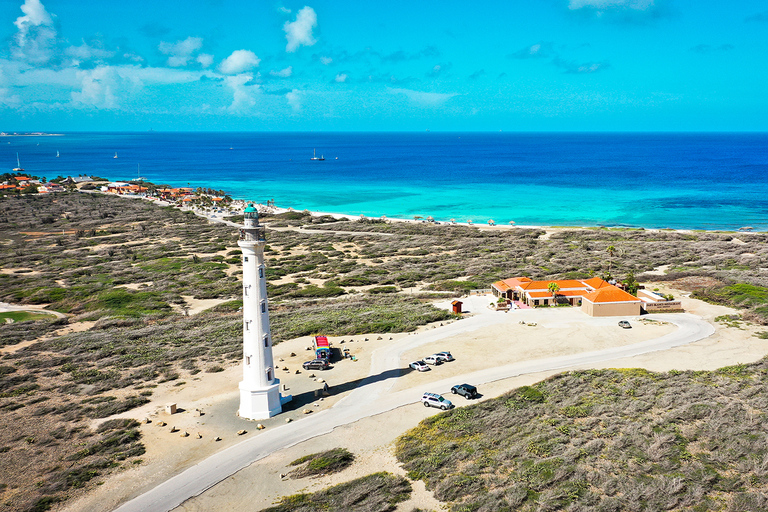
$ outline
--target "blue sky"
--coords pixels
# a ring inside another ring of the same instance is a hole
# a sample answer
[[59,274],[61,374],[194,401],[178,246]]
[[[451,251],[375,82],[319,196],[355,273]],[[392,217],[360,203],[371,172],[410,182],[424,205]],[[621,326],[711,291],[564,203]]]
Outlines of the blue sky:
[[449,0],[421,0],[374,2],[334,0],[273,2],[253,0],[132,0],[120,2],[85,0],[0,0],[0,131],[238,130],[243,131],[449,130],[462,131],[768,131],[768,3],[763,0],[728,2],[705,0],[559,0],[464,2]]

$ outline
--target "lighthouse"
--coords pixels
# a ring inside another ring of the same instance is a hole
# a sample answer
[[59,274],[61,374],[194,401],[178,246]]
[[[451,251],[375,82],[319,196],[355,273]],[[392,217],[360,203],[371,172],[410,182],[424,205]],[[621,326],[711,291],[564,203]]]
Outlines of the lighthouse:
[[275,377],[265,276],[264,251],[265,244],[264,227],[260,225],[258,213],[252,203],[244,211],[244,227],[241,231],[238,243],[242,252],[243,276],[243,378],[239,385],[240,401],[239,416],[252,420],[265,419],[281,412],[282,401],[279,391],[279,380]]

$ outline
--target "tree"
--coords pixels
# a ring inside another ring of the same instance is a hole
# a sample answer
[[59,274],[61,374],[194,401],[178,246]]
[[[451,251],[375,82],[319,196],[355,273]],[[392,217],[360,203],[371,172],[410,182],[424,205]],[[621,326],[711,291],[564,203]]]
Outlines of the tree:
[[610,274],[612,262],[612,258],[616,251],[616,248],[612,245],[611,245],[606,248],[606,250],[608,253],[609,257],[608,264],[609,262],[609,266],[608,273]]
[[623,282],[626,288],[626,291],[631,294],[636,296],[639,288],[639,284],[636,280],[634,273],[631,270],[627,275]]
[[556,303],[557,301],[557,293],[560,289],[558,284],[554,282],[550,282],[548,285],[548,289],[552,295],[553,299],[553,302]]

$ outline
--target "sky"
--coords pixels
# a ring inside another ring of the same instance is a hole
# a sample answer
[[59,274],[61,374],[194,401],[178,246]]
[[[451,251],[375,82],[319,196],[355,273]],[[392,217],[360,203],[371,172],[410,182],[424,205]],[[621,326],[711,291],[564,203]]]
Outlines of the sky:
[[517,0],[473,2],[454,0],[391,0],[384,2],[334,0],[272,1],[250,0],[130,0],[119,2],[99,0],[0,0],[0,131],[427,131],[768,131],[768,3],[764,0]]

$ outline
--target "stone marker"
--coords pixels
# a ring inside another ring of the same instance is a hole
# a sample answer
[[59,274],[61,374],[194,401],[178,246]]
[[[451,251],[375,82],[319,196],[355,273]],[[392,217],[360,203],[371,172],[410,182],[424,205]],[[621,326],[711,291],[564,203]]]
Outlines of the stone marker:
[[180,434],[180,437],[188,437],[189,435],[190,434],[186,431],[185,431]]
[[157,426],[162,427],[166,426],[167,424],[167,423],[163,421],[159,421],[161,422],[158,422]]
[[174,426],[172,426],[170,432],[173,433],[177,432],[180,429],[178,429]]
[[289,423],[293,420],[290,418],[286,418],[285,421],[287,423]]
[[237,435],[243,435],[247,433],[247,431],[243,429],[238,431],[237,430]]
[[266,428],[263,424],[260,423],[256,425],[257,430],[262,430]]

